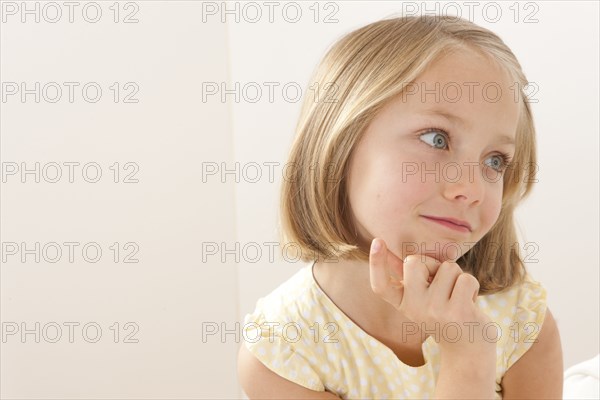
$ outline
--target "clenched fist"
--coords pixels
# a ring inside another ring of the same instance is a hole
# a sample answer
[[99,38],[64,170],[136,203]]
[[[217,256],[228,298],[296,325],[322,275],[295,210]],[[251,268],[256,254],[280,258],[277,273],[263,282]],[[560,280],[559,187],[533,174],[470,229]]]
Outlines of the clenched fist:
[[483,328],[492,321],[475,303],[480,285],[473,275],[463,272],[458,264],[448,261],[441,262],[429,256],[418,254],[407,256],[404,262],[389,250],[382,239],[374,239],[371,247],[370,260],[370,281],[372,290],[409,319],[417,324],[420,329],[434,336],[443,352],[456,355],[477,352],[495,347],[495,341],[490,340],[484,335]]

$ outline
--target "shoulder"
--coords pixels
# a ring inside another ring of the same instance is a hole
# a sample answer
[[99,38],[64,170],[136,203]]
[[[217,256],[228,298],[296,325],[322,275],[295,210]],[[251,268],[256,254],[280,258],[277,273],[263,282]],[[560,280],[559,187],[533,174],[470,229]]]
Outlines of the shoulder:
[[[510,319],[510,325],[507,332],[508,347],[506,357],[506,367],[508,369],[530,350],[533,344],[539,342],[541,333],[545,326],[545,334],[547,334],[549,329],[556,329],[556,324],[547,306],[548,296],[547,291],[541,282],[534,279],[531,275],[527,274],[523,282],[515,287],[509,302],[511,308],[509,313]],[[546,319],[549,314],[550,318]]]
[[312,289],[306,275],[307,271],[304,267],[271,292],[257,301],[254,311],[245,315],[243,330],[243,344],[239,354],[240,372],[258,374],[263,378],[267,379],[276,375],[291,383],[316,391],[324,390],[323,378],[318,367],[323,360],[318,358],[313,347],[308,339],[311,322],[315,317],[313,310],[320,308],[312,306],[313,298]]
[[261,362],[243,345],[239,348],[237,368],[238,381],[248,398],[264,398],[282,399],[286,398],[291,399],[338,399],[340,398],[329,392],[309,389],[282,377],[268,368]]
[[477,301],[479,306],[497,323],[500,329],[499,343],[501,350],[499,363],[505,371],[524,354],[536,340],[546,317],[547,303],[547,292],[543,285],[527,274],[523,281],[500,292],[479,297]]
[[547,304],[548,294],[543,284],[535,279],[528,273],[523,282],[515,286],[506,292],[505,298],[510,310],[506,311],[509,317],[503,326],[505,330],[504,364],[505,372],[502,377],[501,385],[504,399],[525,398],[562,398],[563,366],[561,342],[557,323]]
[[563,380],[563,362],[560,336],[557,324],[549,308],[545,307],[545,319],[539,333],[528,350],[508,369],[502,380],[503,399],[526,398],[562,398]]
[[307,276],[308,269],[305,267],[299,270],[269,293],[257,300],[253,311],[245,316],[245,322],[252,321],[262,316],[270,320],[288,319],[297,318],[295,311],[302,308],[304,303],[310,302],[310,281]]

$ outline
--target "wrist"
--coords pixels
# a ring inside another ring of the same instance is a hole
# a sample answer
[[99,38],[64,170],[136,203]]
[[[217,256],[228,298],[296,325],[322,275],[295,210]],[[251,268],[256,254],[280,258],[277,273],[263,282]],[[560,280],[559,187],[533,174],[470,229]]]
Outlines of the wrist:
[[449,370],[453,371],[464,376],[471,376],[478,379],[487,379],[491,378],[495,379],[496,369],[496,352],[494,348],[492,352],[487,348],[486,350],[474,353],[466,352],[461,353],[445,351],[445,352],[441,351],[440,358],[441,356],[440,369],[443,370]]

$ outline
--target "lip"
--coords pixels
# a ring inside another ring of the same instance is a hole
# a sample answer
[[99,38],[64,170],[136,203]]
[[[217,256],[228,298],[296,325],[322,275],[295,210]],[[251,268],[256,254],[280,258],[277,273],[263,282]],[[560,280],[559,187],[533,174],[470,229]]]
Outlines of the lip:
[[444,217],[436,217],[423,215],[424,218],[428,219],[443,225],[451,229],[462,232],[471,232],[472,228],[468,222],[452,218]]

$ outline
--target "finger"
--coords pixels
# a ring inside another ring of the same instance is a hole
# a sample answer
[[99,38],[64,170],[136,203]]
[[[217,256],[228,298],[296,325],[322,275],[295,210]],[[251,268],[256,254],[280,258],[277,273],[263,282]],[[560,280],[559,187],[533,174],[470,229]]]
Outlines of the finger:
[[449,301],[455,286],[458,276],[464,273],[458,264],[448,261],[443,261],[440,265],[438,270],[430,285],[432,298],[432,303],[441,305],[445,304]]
[[390,280],[397,283],[402,284],[403,276],[403,262],[401,258],[396,256],[393,252],[389,250],[385,244],[385,241],[382,240],[384,246],[386,250],[385,252],[386,256],[386,261],[385,259],[387,269],[390,275]]
[[390,279],[391,275],[387,260],[388,256],[387,255],[388,251],[384,241],[376,238],[372,241],[370,256],[369,255],[370,281],[372,290],[386,301],[398,308],[402,300],[402,296],[403,290],[399,289],[398,284]]
[[405,287],[410,285],[415,288],[424,289],[428,287],[436,274],[441,263],[434,258],[421,254],[413,254],[415,255],[410,255],[405,258],[403,267],[404,285]]
[[465,299],[469,299],[471,302],[475,302],[479,291],[480,285],[477,279],[472,275],[468,273],[462,272],[458,277],[454,286],[450,300],[450,302],[463,302],[464,304]]

